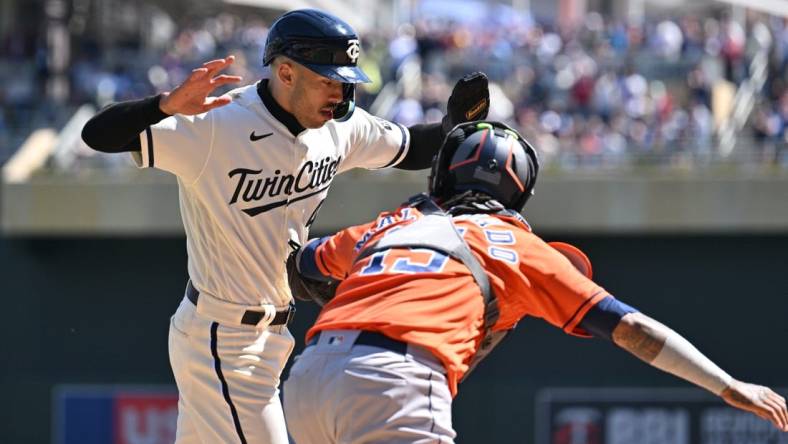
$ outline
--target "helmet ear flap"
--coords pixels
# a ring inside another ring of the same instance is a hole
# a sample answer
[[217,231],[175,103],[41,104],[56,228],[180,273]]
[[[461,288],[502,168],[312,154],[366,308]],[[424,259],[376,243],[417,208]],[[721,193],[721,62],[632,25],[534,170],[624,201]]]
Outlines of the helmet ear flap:
[[429,181],[429,190],[432,195],[436,197],[441,197],[445,193],[448,164],[455,151],[466,139],[466,129],[459,124],[447,134],[440,149],[433,160]]
[[444,148],[441,150],[445,157],[447,157],[447,154],[453,154],[457,147],[465,141],[466,137],[465,129],[461,127],[455,127],[446,137],[444,144]]
[[342,83],[343,95],[343,101],[338,104],[334,111],[334,120],[342,122],[350,119],[355,109],[355,84],[351,83]]

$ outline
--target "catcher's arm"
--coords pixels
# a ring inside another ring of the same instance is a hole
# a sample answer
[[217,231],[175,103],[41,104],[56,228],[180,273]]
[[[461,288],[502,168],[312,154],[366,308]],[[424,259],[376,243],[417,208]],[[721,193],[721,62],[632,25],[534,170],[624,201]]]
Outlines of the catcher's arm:
[[301,248],[294,244],[293,246],[297,251],[289,255],[287,263],[288,279],[294,297],[304,300],[314,301],[322,306],[333,298],[336,289],[340,283],[348,274],[353,266],[358,244],[370,239],[368,231],[377,223],[375,221],[346,228],[331,236],[316,239],[312,239]]
[[[773,423],[778,429],[788,432],[788,412],[785,399],[767,387],[743,382],[732,378],[704,355],[688,341],[670,328],[639,312],[634,308],[608,295],[592,307],[585,315],[579,324],[580,327],[598,337],[612,340],[616,345],[655,367],[679,377],[719,395],[729,404],[737,408],[751,412]],[[571,245],[558,242],[550,242],[551,246],[565,256],[575,268],[589,278],[592,274],[591,263],[583,252]]]
[[770,422],[780,430],[788,432],[788,412],[785,399],[767,387],[743,382],[732,378],[704,355],[688,341],[670,328],[639,312],[625,314],[612,332],[612,339],[615,344],[653,366],[700,386],[723,398],[727,403],[737,408],[751,412]]
[[288,280],[292,295],[297,299],[307,301],[312,301],[322,306],[333,298],[339,281],[321,273],[317,267],[315,260],[316,248],[328,238],[310,240],[306,245],[291,252],[287,259],[286,265]]

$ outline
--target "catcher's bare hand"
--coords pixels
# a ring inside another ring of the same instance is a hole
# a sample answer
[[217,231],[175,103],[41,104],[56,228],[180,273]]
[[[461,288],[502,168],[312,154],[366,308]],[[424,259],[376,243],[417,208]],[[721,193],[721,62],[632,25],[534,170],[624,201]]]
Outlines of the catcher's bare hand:
[[231,55],[223,59],[213,60],[205,63],[199,68],[194,69],[191,74],[184,82],[169,93],[164,93],[159,104],[161,111],[170,115],[178,114],[191,115],[201,114],[215,108],[229,104],[233,100],[227,95],[212,97],[207,96],[215,89],[226,84],[241,82],[241,76],[221,75],[215,75],[230,66],[234,61],[235,57]]
[[783,397],[766,387],[734,380],[721,394],[721,397],[729,404],[737,408],[751,412],[762,418],[771,422],[779,429],[788,433],[788,411],[786,408],[786,401]]

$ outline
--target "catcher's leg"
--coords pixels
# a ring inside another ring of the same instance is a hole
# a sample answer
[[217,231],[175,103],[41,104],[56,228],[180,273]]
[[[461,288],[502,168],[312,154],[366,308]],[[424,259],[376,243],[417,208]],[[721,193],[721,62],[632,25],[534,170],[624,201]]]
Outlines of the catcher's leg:
[[410,352],[414,348],[409,346],[409,353],[404,356],[391,351],[365,346],[356,346],[354,350],[354,358],[347,361],[341,384],[344,396],[336,410],[343,413],[339,423],[339,433],[343,443],[358,444],[376,442],[384,442],[394,444],[412,444],[453,443],[456,435],[451,422],[451,398],[445,375],[436,360],[435,365],[427,365],[414,359]]
[[408,347],[406,354],[366,345],[353,345],[359,331],[345,330],[322,332],[317,344],[309,346],[295,363],[284,389],[286,415],[290,432],[296,444],[355,444],[384,442],[389,444],[452,443],[456,435],[451,424],[451,397],[442,366],[438,360],[428,352],[416,347]]
[[329,357],[317,354],[309,346],[295,361],[283,386],[284,409],[288,430],[294,444],[336,444],[334,429],[334,417],[333,406],[328,403],[333,389],[331,381],[335,371],[342,371]]

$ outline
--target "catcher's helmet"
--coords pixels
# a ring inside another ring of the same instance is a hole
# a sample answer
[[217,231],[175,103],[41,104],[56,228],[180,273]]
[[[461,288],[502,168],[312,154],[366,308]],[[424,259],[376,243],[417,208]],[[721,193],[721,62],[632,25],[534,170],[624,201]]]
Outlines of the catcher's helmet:
[[445,200],[464,191],[473,190],[488,194],[507,208],[520,212],[533,192],[539,168],[538,156],[532,146],[513,129],[501,122],[468,122],[457,125],[448,134],[433,161],[429,182],[429,191],[432,196]]
[[348,117],[352,110],[356,83],[367,83],[371,80],[357,65],[360,52],[360,39],[350,25],[338,18],[325,12],[312,9],[301,9],[288,12],[281,16],[272,24],[267,36],[263,61],[264,66],[268,66],[277,55],[283,55],[301,64],[320,75],[343,83],[343,101],[334,112],[336,118]]

